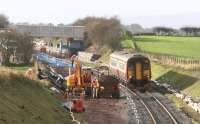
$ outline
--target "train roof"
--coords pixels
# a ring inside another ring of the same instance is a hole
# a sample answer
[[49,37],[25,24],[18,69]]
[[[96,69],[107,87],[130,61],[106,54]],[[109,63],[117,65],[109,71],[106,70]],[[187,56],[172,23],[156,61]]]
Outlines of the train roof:
[[137,53],[128,53],[124,51],[119,51],[112,53],[110,56],[114,58],[121,59],[119,60],[127,61],[132,58],[147,58],[147,57],[141,54]]

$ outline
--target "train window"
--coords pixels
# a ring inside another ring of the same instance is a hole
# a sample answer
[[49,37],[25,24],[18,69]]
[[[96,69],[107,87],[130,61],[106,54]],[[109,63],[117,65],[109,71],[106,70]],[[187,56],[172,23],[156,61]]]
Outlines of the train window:
[[122,70],[124,70],[124,64],[123,63],[119,63],[119,68]]
[[135,68],[133,64],[131,65],[129,65],[129,70],[134,70]]
[[144,63],[143,68],[146,69],[144,70],[149,69],[149,63]]
[[115,60],[111,59],[111,65],[113,66],[117,66],[117,62]]

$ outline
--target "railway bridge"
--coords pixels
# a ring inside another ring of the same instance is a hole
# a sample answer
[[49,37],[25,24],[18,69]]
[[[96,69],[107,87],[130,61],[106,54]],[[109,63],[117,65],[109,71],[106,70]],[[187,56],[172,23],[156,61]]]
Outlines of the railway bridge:
[[50,24],[48,25],[28,25],[22,24],[19,24],[15,25],[15,28],[17,32],[24,33],[29,33],[31,36],[36,37],[53,37],[68,38],[72,38],[76,40],[83,40],[84,38],[85,27],[83,26],[63,26],[65,25],[59,26],[55,26]]

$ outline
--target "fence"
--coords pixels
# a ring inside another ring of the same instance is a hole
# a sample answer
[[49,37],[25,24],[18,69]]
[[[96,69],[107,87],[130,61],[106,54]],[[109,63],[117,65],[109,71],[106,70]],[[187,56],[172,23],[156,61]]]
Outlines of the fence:
[[163,64],[170,65],[186,70],[199,71],[200,69],[200,59],[198,59],[186,57],[177,56],[164,54],[161,54],[157,53],[159,54],[154,53],[146,52],[140,49],[136,42],[134,42],[134,46],[137,52],[143,53],[145,55],[152,61]]
[[159,54],[151,53],[143,52],[143,54],[150,58],[150,60],[155,62],[163,64],[170,65],[186,70],[191,70],[196,71],[200,70],[200,59],[190,58],[183,57],[177,56],[167,55],[163,54]]

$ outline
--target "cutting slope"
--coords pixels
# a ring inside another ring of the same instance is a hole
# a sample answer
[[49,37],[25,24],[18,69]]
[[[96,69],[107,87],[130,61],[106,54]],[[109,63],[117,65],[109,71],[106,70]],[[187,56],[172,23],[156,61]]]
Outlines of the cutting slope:
[[41,86],[35,81],[30,80],[22,76],[15,73],[9,72],[8,71],[8,70],[4,68],[4,69],[0,68],[0,124],[70,124],[71,122],[68,114],[63,111],[59,106],[58,102],[46,89]]
[[179,89],[184,93],[188,95],[190,95],[197,99],[199,99],[200,93],[200,81],[199,76],[200,78],[200,74],[199,72],[185,71],[177,69],[171,67],[158,64],[153,63],[152,66],[152,75],[154,80],[157,80],[162,83],[169,83]]

